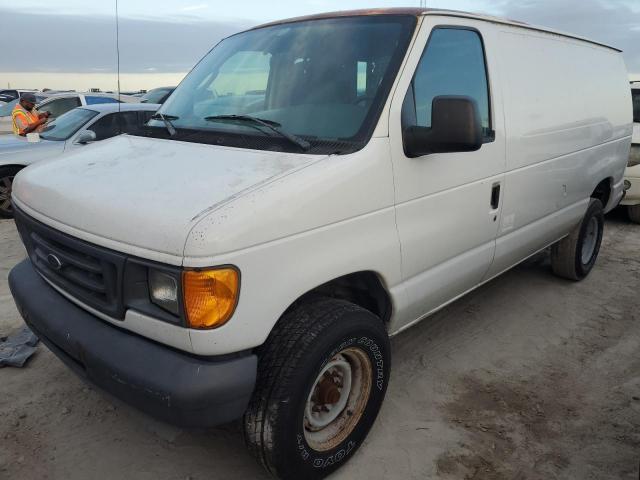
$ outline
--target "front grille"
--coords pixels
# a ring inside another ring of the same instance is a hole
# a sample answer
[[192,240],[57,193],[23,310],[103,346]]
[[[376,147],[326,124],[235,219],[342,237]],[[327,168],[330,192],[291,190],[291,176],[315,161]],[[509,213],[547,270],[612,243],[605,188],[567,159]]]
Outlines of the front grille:
[[16,208],[14,213],[16,224],[31,261],[38,272],[59,288],[88,306],[113,318],[122,319],[125,311],[122,295],[123,272],[126,259],[124,255],[77,239],[49,227],[33,219]]

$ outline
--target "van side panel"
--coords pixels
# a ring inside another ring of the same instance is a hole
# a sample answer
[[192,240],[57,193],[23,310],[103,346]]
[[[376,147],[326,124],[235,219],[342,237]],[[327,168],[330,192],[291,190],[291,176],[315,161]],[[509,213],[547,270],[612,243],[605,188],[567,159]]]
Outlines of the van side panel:
[[621,55],[615,51],[562,37],[514,28],[500,31],[500,65],[503,79],[505,117],[507,121],[507,170],[514,170],[599,145],[631,135],[631,101],[626,69]]
[[620,54],[610,49],[556,35],[503,26],[499,33],[501,78],[505,79],[503,85],[506,134],[506,171],[503,209],[494,262],[486,278],[493,276],[566,235],[580,220],[586,210],[591,193],[602,180],[609,179],[613,190],[609,207],[620,196],[622,177],[627,160],[631,131],[630,95],[625,65]]

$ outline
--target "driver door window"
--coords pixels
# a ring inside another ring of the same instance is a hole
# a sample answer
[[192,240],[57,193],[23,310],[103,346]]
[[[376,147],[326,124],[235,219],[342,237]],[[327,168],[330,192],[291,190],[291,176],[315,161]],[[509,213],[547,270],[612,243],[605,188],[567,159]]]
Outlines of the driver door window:
[[105,139],[110,138],[119,134],[119,127],[116,114],[109,114],[99,119],[92,125],[88,129],[93,131],[96,135],[96,141],[104,140]]
[[416,71],[403,107],[403,127],[413,126],[430,127],[432,102],[435,97],[443,95],[460,95],[472,97],[477,103],[485,137],[491,136],[488,82],[482,41],[480,35],[474,30],[458,28],[435,28],[432,34]]
[[138,130],[140,124],[140,120],[138,116],[138,112],[133,111],[129,112],[125,112],[109,114],[99,119],[87,129],[94,131],[96,135],[96,141],[104,140],[124,133],[132,133]]

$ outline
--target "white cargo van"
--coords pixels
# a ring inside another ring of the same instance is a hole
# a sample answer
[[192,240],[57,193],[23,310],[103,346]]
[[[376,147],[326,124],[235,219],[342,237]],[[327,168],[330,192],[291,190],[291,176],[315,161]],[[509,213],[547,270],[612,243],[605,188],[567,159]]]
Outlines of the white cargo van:
[[363,442],[381,406],[389,380],[391,360],[389,338],[551,244],[553,271],[574,281],[584,278],[594,266],[603,233],[603,213],[620,202],[632,131],[629,83],[620,51],[595,42],[510,21],[455,12],[414,9],[393,9],[336,13],[276,22],[229,37],[211,50],[178,87],[143,133],[115,138],[57,160],[31,166],[16,176],[14,192],[16,222],[30,257],[10,273],[10,287],[25,321],[56,354],[84,378],[148,413],[181,425],[208,426],[242,417],[247,446],[273,475],[292,479],[324,477],[348,460]]
[[625,186],[626,192],[621,204],[626,206],[630,219],[636,223],[640,223],[640,82],[631,82],[633,107],[633,131],[632,144],[627,169],[625,173]]

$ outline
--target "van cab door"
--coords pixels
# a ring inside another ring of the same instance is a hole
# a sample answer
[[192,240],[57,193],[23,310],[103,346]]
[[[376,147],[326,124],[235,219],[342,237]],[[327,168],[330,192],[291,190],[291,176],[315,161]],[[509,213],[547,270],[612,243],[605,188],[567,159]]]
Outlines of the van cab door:
[[[425,16],[395,93],[390,110],[389,130],[395,186],[397,226],[401,244],[403,282],[407,305],[398,305],[394,329],[400,329],[440,307],[481,283],[493,260],[501,210],[505,164],[505,137],[497,67],[491,51],[492,33],[490,24],[468,20]],[[442,95],[464,95],[474,99],[479,108],[483,132],[483,145],[475,152],[430,154],[410,159],[403,149],[403,130],[411,126],[430,127],[433,98]]]

